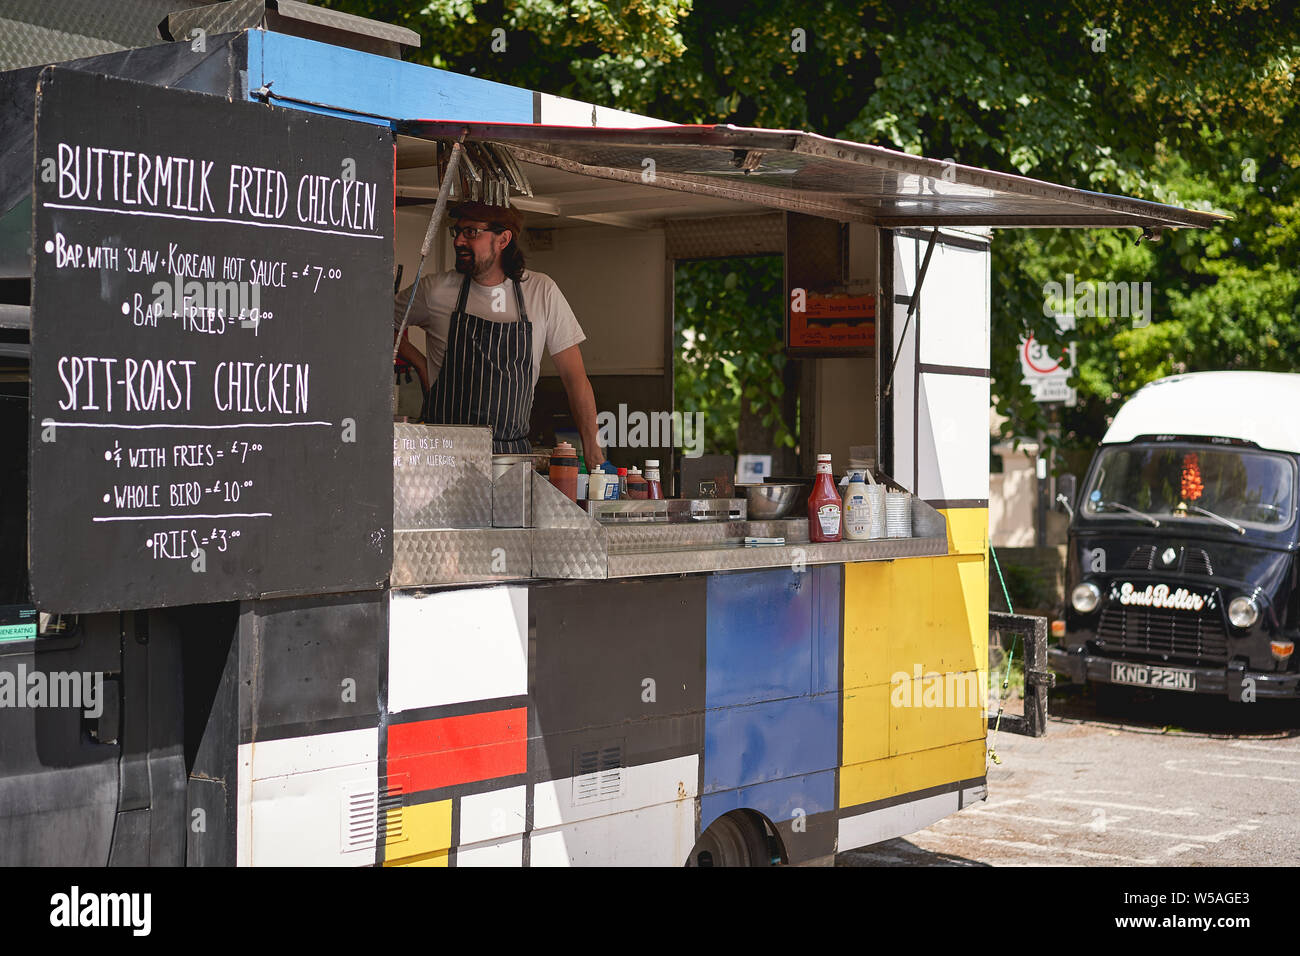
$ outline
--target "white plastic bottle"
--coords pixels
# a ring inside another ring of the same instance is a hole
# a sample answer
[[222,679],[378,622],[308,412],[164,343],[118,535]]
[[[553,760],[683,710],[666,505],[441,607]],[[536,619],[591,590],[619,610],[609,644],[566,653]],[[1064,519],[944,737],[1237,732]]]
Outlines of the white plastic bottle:
[[844,540],[868,540],[871,535],[871,511],[867,486],[861,474],[856,472],[851,474],[844,490],[843,503],[844,527]]

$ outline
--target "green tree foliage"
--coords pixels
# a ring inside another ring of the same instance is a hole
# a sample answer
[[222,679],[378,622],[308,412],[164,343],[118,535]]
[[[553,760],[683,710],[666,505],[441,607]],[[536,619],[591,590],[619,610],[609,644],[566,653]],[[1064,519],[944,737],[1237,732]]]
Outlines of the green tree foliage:
[[[1152,282],[1152,324],[1137,329],[1126,315],[1081,319],[1077,330],[1080,406],[1064,415],[1066,444],[1095,444],[1119,403],[1143,383],[1168,372],[1224,368],[1295,370],[1300,363],[1300,287],[1295,270],[1300,244],[1300,118],[1295,86],[1300,53],[1300,19],[1292,2],[1253,0],[1152,4],[1142,0],[982,1],[970,0],[753,0],[742,5],[692,5],[690,0],[603,3],[542,0],[451,0],[417,9],[397,0],[335,0],[327,5],[410,26],[423,33],[422,62],[684,122],[716,122],[804,129],[1092,189],[1220,210],[1234,218],[1213,230],[1177,230],[1156,244],[1133,245],[1135,230],[999,231],[993,247],[993,376],[1000,411],[1010,416],[1007,433],[1034,433],[1046,420],[1020,381],[1016,344],[1023,333],[1056,345],[1062,338],[1045,309],[1044,285],[1070,274],[1084,280]],[[728,342],[729,309],[695,312],[698,349]],[[492,51],[492,30],[506,30],[507,51]],[[736,396],[734,379],[706,380]],[[716,293],[696,288],[701,301]]]
[[674,370],[675,404],[683,412],[702,411],[706,417],[706,453],[737,454],[737,428],[743,403],[773,435],[777,446],[793,447],[796,440],[781,417],[782,371],[787,361],[783,349],[783,272],[780,257],[756,257],[678,263],[676,280],[676,362]]

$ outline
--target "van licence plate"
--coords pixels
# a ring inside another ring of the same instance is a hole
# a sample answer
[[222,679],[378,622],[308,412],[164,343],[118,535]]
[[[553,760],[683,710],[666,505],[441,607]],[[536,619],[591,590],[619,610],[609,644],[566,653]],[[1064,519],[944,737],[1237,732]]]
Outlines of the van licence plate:
[[1128,663],[1112,662],[1111,679],[1113,683],[1117,683],[1185,691],[1195,691],[1195,673],[1189,670]]

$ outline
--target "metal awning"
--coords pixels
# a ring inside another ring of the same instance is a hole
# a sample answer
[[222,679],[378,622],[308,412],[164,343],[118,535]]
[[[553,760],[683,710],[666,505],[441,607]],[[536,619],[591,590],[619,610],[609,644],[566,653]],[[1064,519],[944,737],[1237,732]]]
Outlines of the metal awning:
[[889,149],[796,131],[736,127],[729,125],[608,128],[412,120],[394,124],[398,134],[426,139],[480,141],[508,145],[518,160],[589,176],[700,194],[839,219],[868,222],[885,227],[920,226],[1085,227],[1207,227],[1229,218],[1223,215],[1072,188],[1010,174],[920,157]]

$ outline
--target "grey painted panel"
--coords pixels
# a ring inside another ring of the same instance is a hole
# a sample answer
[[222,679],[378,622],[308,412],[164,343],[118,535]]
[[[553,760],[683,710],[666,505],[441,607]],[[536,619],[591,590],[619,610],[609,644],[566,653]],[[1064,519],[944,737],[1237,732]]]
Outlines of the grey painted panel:
[[387,592],[371,591],[314,597],[245,602],[240,628],[241,712],[240,742],[325,732],[379,724],[379,648],[388,639]]
[[[534,699],[535,732],[545,735],[623,724],[645,724],[662,717],[701,713],[704,708],[704,681],[706,578],[684,578],[663,580],[538,586],[529,590],[530,654],[534,664],[529,686]],[[685,746],[680,753],[700,753],[700,746]]]

